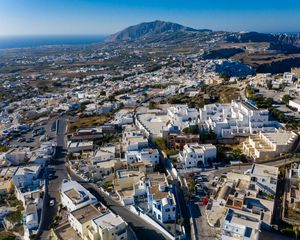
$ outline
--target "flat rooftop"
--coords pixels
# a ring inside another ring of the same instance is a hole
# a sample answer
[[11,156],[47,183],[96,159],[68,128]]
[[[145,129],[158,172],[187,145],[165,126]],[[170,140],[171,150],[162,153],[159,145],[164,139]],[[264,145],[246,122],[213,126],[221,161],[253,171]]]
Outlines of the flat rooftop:
[[69,199],[71,199],[74,204],[76,204],[76,200],[77,201],[81,199],[84,199],[84,201],[92,200],[96,200],[96,199],[90,192],[77,182],[75,181],[69,181],[61,184],[61,192],[65,194]]
[[252,174],[260,176],[267,176],[272,177],[277,179],[279,170],[278,169],[277,167],[264,165],[262,164],[253,164],[251,171],[251,175]]
[[116,227],[117,226],[118,226],[125,222],[124,221],[121,217],[116,215],[109,211],[108,211],[97,218],[93,220],[98,227],[102,229],[111,229]]
[[63,240],[82,240],[82,239],[71,226],[69,223],[68,223],[57,227],[54,231],[58,238],[58,239]]
[[87,222],[101,215],[101,213],[95,206],[91,205],[87,205],[87,206],[80,208],[71,212],[70,214],[71,214],[82,224]]
[[16,175],[24,175],[30,173],[34,174],[38,173],[41,167],[42,166],[35,164],[33,164],[31,165],[19,167],[15,174]]
[[115,165],[118,161],[116,160],[107,160],[109,161],[104,161],[97,163],[97,166],[101,168],[104,168],[105,169],[114,167]]
[[75,199],[73,200],[80,200],[81,198],[81,194],[75,189],[73,188],[64,192],[71,200]]
[[154,113],[144,113],[146,114],[141,114],[137,115],[137,117],[142,124],[150,133],[154,135],[159,136],[162,134],[162,130],[166,127],[169,121],[169,116],[166,114],[162,114],[162,115]]
[[247,214],[248,213],[242,211],[229,209],[227,214],[225,218],[225,221],[227,221],[233,224],[241,225],[245,227],[244,237],[248,238],[249,239],[256,239],[256,237],[260,228],[260,224],[259,215]]

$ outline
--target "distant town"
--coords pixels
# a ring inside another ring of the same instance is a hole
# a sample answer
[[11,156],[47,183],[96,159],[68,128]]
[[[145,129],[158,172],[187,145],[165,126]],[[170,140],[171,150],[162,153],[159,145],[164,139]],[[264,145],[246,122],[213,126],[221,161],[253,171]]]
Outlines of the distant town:
[[[142,40],[103,43],[84,46],[51,46],[28,48],[22,50],[8,49],[0,51],[0,219],[1,239],[106,240],[171,239],[220,239],[224,240],[245,239],[294,239],[300,232],[300,138],[300,67],[290,67],[289,71],[265,73],[256,71],[255,67],[231,57],[214,57],[210,55],[224,34],[216,32],[208,41],[203,41],[194,52],[189,48],[176,49],[174,43],[145,43],[145,50]],[[246,48],[249,54],[261,50],[261,43],[255,46],[252,41]]]

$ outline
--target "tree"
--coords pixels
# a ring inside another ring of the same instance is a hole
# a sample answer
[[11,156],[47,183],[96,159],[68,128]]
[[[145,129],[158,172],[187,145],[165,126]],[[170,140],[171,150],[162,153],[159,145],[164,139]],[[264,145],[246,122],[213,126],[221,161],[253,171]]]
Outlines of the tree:
[[288,105],[289,102],[292,98],[288,95],[287,94],[282,97],[282,102],[287,105]]
[[197,125],[192,125],[194,126],[187,127],[182,130],[185,134],[199,134],[199,129]]
[[227,73],[221,73],[220,75],[221,79],[222,77],[224,81],[227,82],[229,81],[231,76]]
[[157,108],[157,104],[155,102],[151,101],[149,103],[149,109],[151,110],[152,109],[156,109]]
[[279,86],[279,90],[282,91],[285,89],[286,85],[287,84],[281,83]]

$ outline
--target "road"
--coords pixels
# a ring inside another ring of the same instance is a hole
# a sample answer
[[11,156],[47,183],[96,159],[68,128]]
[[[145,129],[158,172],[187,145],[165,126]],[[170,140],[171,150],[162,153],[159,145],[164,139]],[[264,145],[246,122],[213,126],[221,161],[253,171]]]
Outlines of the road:
[[[232,171],[243,173],[247,170],[250,169],[253,164],[254,163],[250,163],[248,164],[234,165],[226,167],[223,167],[216,170],[201,171],[202,174],[206,175],[211,179],[215,176],[220,176],[225,173]],[[265,165],[278,167],[283,166],[294,161],[294,159],[290,158],[284,158],[286,159],[275,160],[271,160],[268,162],[260,163]],[[258,161],[257,164],[260,164]]]
[[49,180],[48,187],[48,191],[46,194],[46,203],[49,203],[50,200],[54,199],[56,204],[53,207],[45,206],[48,209],[45,211],[44,220],[42,224],[42,233],[39,239],[49,239],[50,233],[50,226],[54,217],[57,213],[60,200],[60,195],[59,193],[62,180],[68,178],[68,172],[65,163],[65,156],[66,154],[64,138],[66,125],[64,116],[56,120],[58,121],[56,133],[57,146],[55,158],[48,164],[47,172],[55,172],[55,175],[53,179]]

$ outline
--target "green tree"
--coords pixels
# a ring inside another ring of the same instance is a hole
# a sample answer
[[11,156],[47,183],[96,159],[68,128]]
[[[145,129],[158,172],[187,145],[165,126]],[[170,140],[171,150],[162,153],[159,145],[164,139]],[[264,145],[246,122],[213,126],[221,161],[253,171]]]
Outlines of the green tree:
[[100,93],[101,96],[106,96],[106,91],[104,90],[103,89]]
[[152,109],[156,109],[157,108],[157,104],[155,102],[151,101],[149,103],[149,109],[151,110]]
[[282,97],[282,102],[287,105],[288,105],[289,102],[292,98],[288,95],[287,94]]

